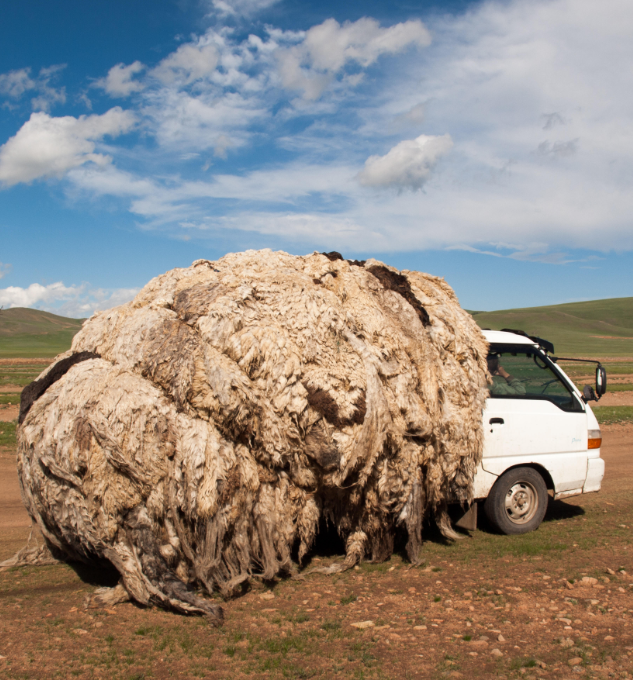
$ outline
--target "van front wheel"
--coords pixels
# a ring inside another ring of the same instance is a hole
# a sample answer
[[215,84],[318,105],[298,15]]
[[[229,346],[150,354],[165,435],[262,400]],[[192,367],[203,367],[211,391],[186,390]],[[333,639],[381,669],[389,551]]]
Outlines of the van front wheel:
[[541,475],[532,468],[524,467],[510,470],[503,474],[494,485],[484,504],[484,509],[487,517],[493,526],[502,533],[508,535],[528,533],[538,528],[544,517],[547,509],[548,499],[547,487]]

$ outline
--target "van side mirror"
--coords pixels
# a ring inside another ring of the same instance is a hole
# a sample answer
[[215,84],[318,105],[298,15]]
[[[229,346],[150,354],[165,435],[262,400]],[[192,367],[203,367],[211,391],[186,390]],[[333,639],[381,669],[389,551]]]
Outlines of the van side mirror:
[[596,369],[596,386],[595,391],[599,398],[606,393],[607,383],[607,376],[606,371],[603,366],[599,364]]
[[583,389],[583,399],[585,402],[594,401],[598,401],[598,398],[595,393],[593,387],[589,385],[585,385]]

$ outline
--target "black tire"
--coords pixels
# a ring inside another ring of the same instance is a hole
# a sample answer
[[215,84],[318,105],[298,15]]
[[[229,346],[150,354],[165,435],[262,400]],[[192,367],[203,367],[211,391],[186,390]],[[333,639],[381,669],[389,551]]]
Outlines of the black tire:
[[484,504],[484,508],[487,518],[498,532],[508,535],[524,534],[537,529],[544,517],[546,512],[549,498],[545,482],[540,474],[536,470],[526,467],[511,469],[503,474],[494,485]]

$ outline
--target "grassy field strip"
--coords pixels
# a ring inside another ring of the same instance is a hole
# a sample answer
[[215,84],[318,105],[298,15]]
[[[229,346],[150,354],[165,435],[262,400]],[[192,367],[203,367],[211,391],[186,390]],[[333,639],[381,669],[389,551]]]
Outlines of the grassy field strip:
[[16,447],[16,430],[17,424],[14,420],[13,422],[0,422],[0,446],[7,447]]
[[597,406],[592,408],[593,411],[597,419],[600,424],[633,423],[633,406]]

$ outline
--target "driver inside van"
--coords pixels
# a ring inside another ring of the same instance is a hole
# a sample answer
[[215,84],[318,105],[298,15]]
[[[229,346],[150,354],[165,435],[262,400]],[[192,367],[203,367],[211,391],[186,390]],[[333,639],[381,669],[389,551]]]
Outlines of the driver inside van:
[[493,382],[489,389],[491,394],[496,396],[511,395],[526,395],[526,390],[525,385],[517,378],[510,375],[500,364],[499,354],[492,354],[487,356],[488,370]]

